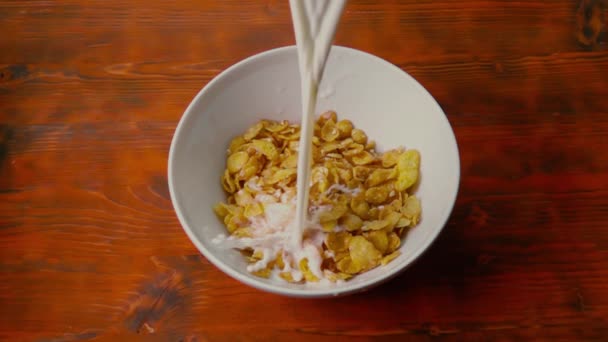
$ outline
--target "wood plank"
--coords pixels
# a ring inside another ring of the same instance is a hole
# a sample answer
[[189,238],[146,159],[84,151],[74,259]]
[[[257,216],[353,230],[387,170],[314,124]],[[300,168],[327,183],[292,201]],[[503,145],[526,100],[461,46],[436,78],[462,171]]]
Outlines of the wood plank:
[[169,198],[166,173],[168,149],[177,122],[193,96],[222,70],[246,57],[268,49],[294,44],[289,9],[285,1],[200,1],[8,0],[0,2],[0,151],[0,341],[318,341],[607,340],[608,334],[608,169],[608,67],[607,0],[556,1],[446,0],[350,0],[335,42],[370,52],[390,61],[420,81],[440,103],[454,128],[461,154],[461,189],[452,217],[434,245],[414,265],[397,278],[368,292],[343,298],[307,300],[280,297],[251,289],[222,273],[197,252],[178,223]]

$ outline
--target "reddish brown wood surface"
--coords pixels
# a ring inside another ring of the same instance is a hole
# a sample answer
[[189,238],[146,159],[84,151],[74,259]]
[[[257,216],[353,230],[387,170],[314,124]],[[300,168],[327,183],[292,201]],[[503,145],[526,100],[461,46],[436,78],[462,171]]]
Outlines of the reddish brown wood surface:
[[75,1],[4,0],[0,4],[0,340],[13,341],[217,341],[514,340],[608,340],[608,58],[605,1],[435,1],[349,1],[336,43],[368,51],[391,61],[418,79],[439,101],[453,125],[460,147],[462,166],[461,191],[452,217],[439,239],[415,266],[393,281],[367,293],[344,298],[321,300],[290,299],[259,292],[225,276],[200,255],[180,228],[168,196],[166,166],[169,143],[182,112],[197,91],[222,70],[244,57],[275,47],[294,44],[287,1]]

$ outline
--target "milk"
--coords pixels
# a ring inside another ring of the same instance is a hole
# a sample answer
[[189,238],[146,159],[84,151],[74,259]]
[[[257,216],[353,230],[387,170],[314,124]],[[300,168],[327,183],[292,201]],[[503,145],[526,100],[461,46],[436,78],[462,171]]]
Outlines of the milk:
[[301,80],[302,100],[302,114],[297,173],[297,193],[295,220],[293,227],[292,240],[294,247],[301,245],[304,232],[308,224],[308,209],[312,156],[312,139],[314,131],[314,118],[318,89],[323,73],[327,57],[329,53],[337,25],[345,4],[345,0],[290,0],[290,5],[298,52],[299,67]]
[[[281,250],[285,266],[282,270],[272,270],[270,278],[283,280],[277,275],[281,272],[288,272],[296,282],[304,278],[300,270],[292,268],[291,264],[298,265],[302,259],[307,259],[310,271],[320,280],[319,285],[327,285],[329,282],[321,268],[323,245],[326,235],[319,222],[319,214],[327,210],[331,210],[330,206],[308,206],[311,176],[312,148],[312,139],[314,131],[314,117],[318,90],[325,64],[333,39],[338,21],[345,5],[345,0],[289,0],[298,50],[298,56],[302,93],[302,117],[298,156],[296,193],[278,190],[276,194],[259,194],[255,196],[254,201],[264,206],[264,216],[251,218],[248,226],[252,237],[218,236],[212,242],[225,248],[250,249],[263,255],[261,259],[247,266],[249,273],[265,269]],[[345,193],[357,193],[358,189],[352,190],[336,183],[326,191],[339,191]],[[260,190],[255,178],[248,180],[248,186],[252,189]]]

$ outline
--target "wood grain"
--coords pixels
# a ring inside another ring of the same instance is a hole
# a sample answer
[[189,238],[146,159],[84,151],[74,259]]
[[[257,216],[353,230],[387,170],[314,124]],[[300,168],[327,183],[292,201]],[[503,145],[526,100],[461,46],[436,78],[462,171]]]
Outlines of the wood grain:
[[286,1],[76,1],[7,0],[0,2],[0,175],[0,341],[245,341],[542,340],[608,340],[608,59],[605,0],[505,1],[459,0],[349,1],[336,39],[338,44],[365,50],[391,61],[420,81],[441,104],[455,130],[461,152],[462,184],[455,210],[444,232],[424,257],[400,277],[363,295],[323,300],[301,300],[274,296],[247,287],[221,273],[200,255],[182,231],[171,206],[167,188],[166,165],[170,139],[183,110],[199,89],[224,69],[242,58],[270,48],[294,44]]

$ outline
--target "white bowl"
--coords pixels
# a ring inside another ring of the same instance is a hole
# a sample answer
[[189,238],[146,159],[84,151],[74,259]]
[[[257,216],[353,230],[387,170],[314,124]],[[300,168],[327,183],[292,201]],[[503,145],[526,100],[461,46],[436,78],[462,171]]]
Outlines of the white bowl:
[[248,58],[227,69],[205,86],[188,106],[176,130],[170,149],[168,179],[172,202],[186,234],[206,258],[225,273],[242,282],[259,289],[283,295],[303,297],[321,297],[341,295],[365,290],[391,278],[407,267],[426,250],[439,234],[448,219],[457,196],[460,171],[458,148],[452,129],[441,108],[427,91],[409,75],[390,63],[367,53],[345,47],[333,46],[319,92],[318,113],[331,109],[337,111],[339,118],[350,119],[356,127],[363,129],[381,150],[401,146],[418,149],[421,154],[421,180],[416,194],[421,200],[423,213],[421,222],[407,234],[400,248],[402,254],[388,265],[377,268],[341,284],[324,287],[318,285],[290,284],[256,277],[246,272],[246,262],[239,252],[220,248],[210,241],[220,233],[225,233],[225,227],[212,211],[213,204],[226,199],[220,183],[220,177],[225,167],[226,151],[229,141],[235,136],[242,134],[246,128],[261,119],[285,119],[300,123],[300,89],[296,48],[292,46],[271,50]]

